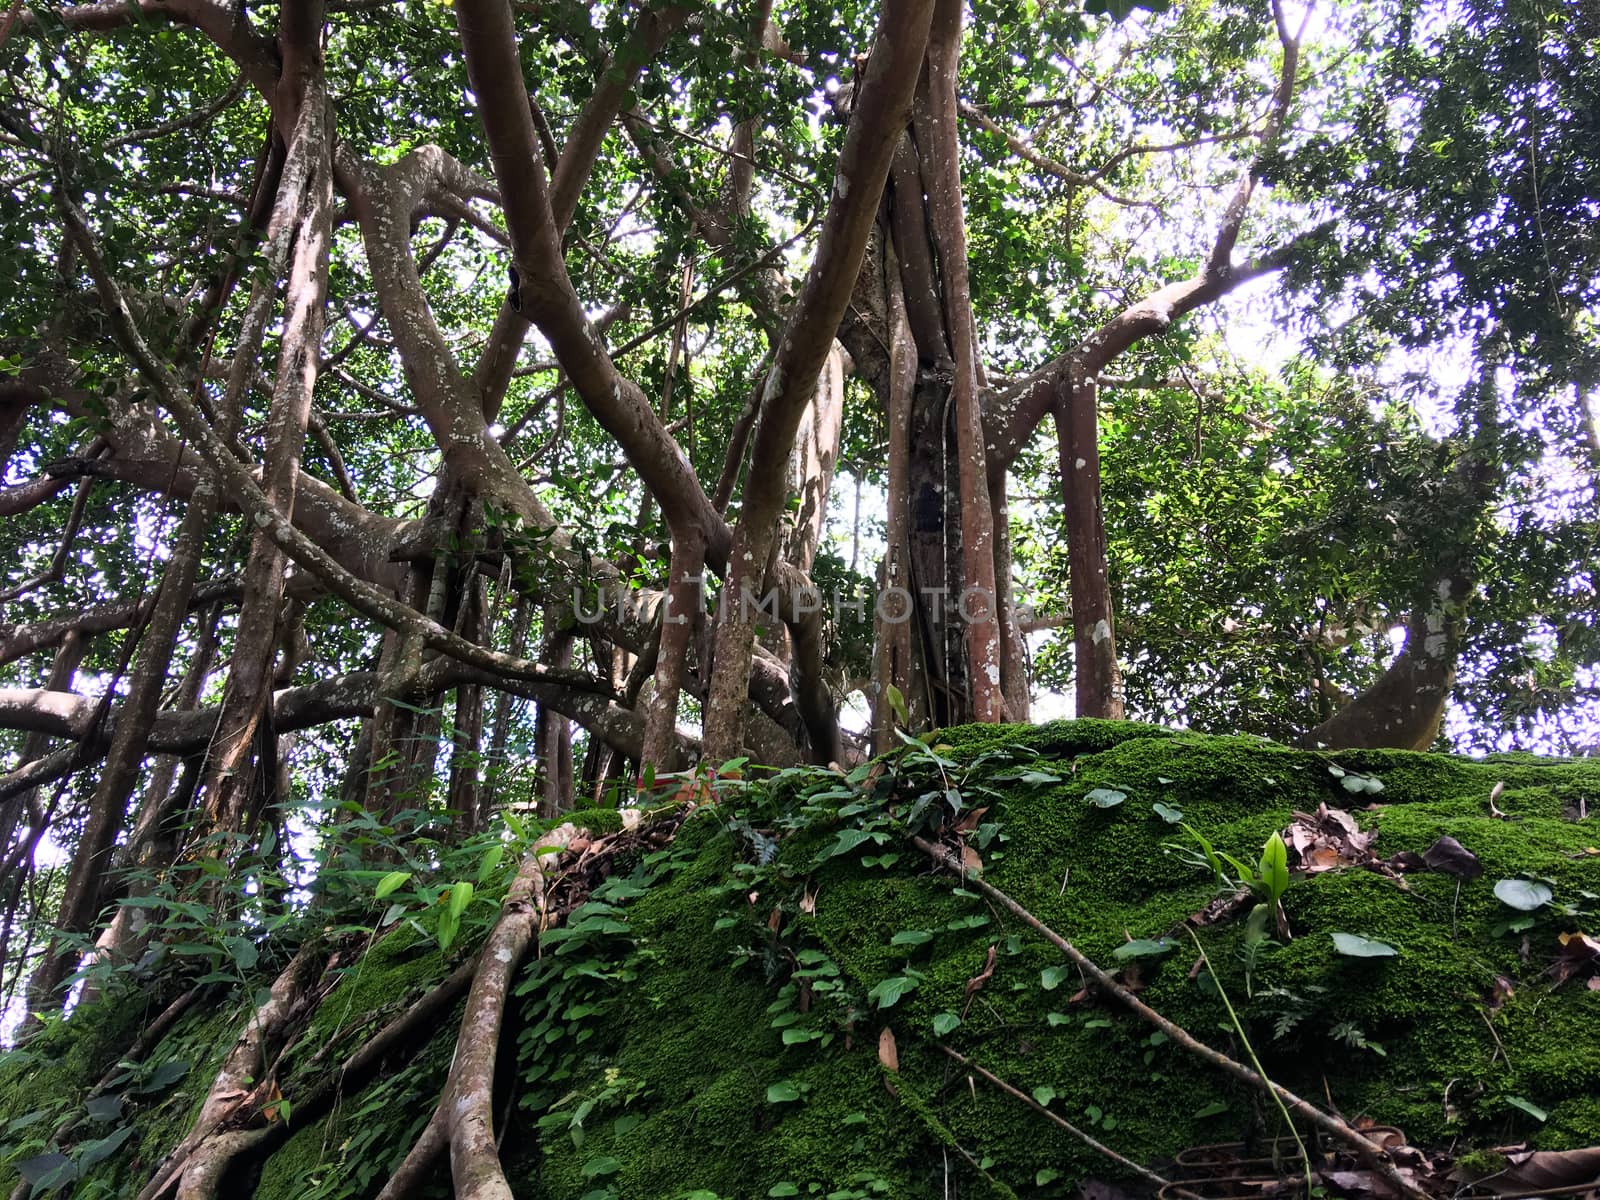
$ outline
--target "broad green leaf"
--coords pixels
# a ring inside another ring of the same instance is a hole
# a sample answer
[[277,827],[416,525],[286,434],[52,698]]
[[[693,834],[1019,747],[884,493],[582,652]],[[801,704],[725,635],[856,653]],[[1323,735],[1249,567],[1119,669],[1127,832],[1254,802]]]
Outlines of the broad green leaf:
[[1506,1103],[1526,1113],[1542,1123],[1548,1120],[1549,1113],[1522,1096],[1506,1096]]
[[385,899],[412,878],[412,872],[399,870],[388,872],[375,887],[374,898],[380,901]]
[[1384,942],[1344,932],[1332,932],[1331,936],[1338,953],[1352,957],[1368,958],[1397,956],[1399,952],[1396,948]]
[[1258,873],[1270,899],[1277,900],[1287,891],[1289,881],[1286,844],[1279,833],[1275,832],[1267,839],[1259,864]]
[[1502,879],[1495,884],[1493,889],[1495,896],[1508,906],[1526,912],[1534,911],[1550,903],[1553,898],[1553,890],[1543,882],[1521,879]]
[[1125,792],[1111,788],[1097,787],[1087,793],[1085,799],[1097,807],[1102,808],[1111,808],[1122,804],[1128,798]]
[[1123,943],[1113,950],[1113,957],[1122,960],[1163,955],[1175,948],[1177,944],[1174,940],[1167,938],[1158,939],[1137,939]]
[[1046,990],[1054,990],[1065,980],[1071,976],[1072,968],[1067,963],[1048,967],[1041,971],[1041,985]]

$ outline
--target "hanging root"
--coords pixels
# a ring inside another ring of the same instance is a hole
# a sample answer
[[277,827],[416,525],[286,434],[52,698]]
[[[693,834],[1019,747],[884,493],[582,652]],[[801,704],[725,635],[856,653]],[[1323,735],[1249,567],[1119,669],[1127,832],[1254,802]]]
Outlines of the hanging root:
[[1396,1170],[1382,1148],[1343,1121],[1319,1109],[1250,1068],[1208,1046],[1153,1009],[1003,891],[966,871],[959,860],[944,848],[912,834],[910,841],[937,863],[949,869],[1046,938],[1105,992],[1169,1037],[1177,1045],[1246,1084],[1272,1095],[1292,1112],[1350,1147],[1353,1152],[1400,1194],[1416,1200],[1426,1200],[1428,1194]]

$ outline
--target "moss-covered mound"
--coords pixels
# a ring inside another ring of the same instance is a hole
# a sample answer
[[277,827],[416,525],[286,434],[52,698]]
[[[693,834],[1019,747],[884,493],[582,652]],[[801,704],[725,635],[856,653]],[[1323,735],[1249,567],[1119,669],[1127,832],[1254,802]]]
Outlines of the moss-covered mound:
[[[1106,967],[1119,967],[1147,1003],[1227,1055],[1247,1057],[1218,989],[1228,996],[1269,1073],[1300,1094],[1355,1118],[1400,1126],[1414,1145],[1600,1145],[1600,992],[1587,986],[1595,967],[1565,951],[1560,935],[1600,927],[1600,835],[1581,814],[1600,809],[1600,764],[1505,756],[1482,761],[1396,752],[1309,753],[1244,739],[1205,738],[1134,725],[1079,722],[1028,728],[954,730],[869,772],[787,772],[764,784],[733,785],[689,815],[669,844],[631,850],[525,969],[510,1014],[503,1088],[510,1115],[501,1154],[519,1194],[568,1200],[796,1196],[1016,1195],[1069,1195],[1085,1178],[1119,1179],[1117,1166],[944,1054],[946,1044],[1134,1160],[1158,1166],[1188,1146],[1278,1133],[1277,1113],[1091,989],[1042,938],[908,844],[907,824],[969,847],[984,876]],[[432,1040],[384,1077],[285,1139],[238,1184],[262,1198],[371,1196],[426,1120],[449,1062],[455,1027],[443,1020]],[[1251,942],[1243,912],[1195,930],[1213,968],[1203,972],[1183,922],[1227,890],[1195,858],[1197,831],[1217,850],[1254,865],[1270,835],[1323,804],[1352,811],[1378,858],[1422,853],[1447,834],[1478,859],[1481,877],[1350,864],[1293,877],[1281,903],[1293,938]],[[414,927],[402,926],[353,963],[308,1019],[279,1076],[292,1098],[454,964]],[[115,1052],[100,1016],[85,1014],[15,1067],[0,1062],[0,1122],[24,1120],[40,1100],[31,1080],[82,1090]],[[184,1084],[127,1105],[139,1132],[93,1170],[114,1195],[181,1135]],[[191,1043],[218,1018],[209,1010],[178,1024],[168,1041]],[[1166,938],[1163,952],[1118,959],[1118,946]],[[1333,933],[1354,935],[1373,956],[1342,954]],[[71,1029],[94,1022],[95,1045]],[[163,1042],[147,1061],[173,1061]]]

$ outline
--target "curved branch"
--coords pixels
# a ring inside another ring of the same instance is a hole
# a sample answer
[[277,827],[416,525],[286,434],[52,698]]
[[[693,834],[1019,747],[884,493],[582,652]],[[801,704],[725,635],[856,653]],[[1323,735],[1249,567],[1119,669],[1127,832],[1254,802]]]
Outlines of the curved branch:
[[458,23],[469,74],[499,183],[513,248],[513,286],[516,307],[536,325],[550,343],[565,374],[598,422],[615,438],[674,529],[698,528],[707,541],[713,561],[727,542],[726,527],[702,489],[684,452],[656,415],[637,384],[620,373],[595,333],[566,271],[556,213],[538,151],[537,138],[517,51],[517,42],[508,0],[466,0],[458,6]]
[[349,572],[272,505],[250,472],[229,451],[167,367],[146,345],[116,283],[111,277],[81,210],[64,194],[59,197],[65,221],[77,241],[103,299],[119,342],[192,444],[198,447],[225,492],[231,493],[249,519],[291,557],[359,612],[403,635],[461,661],[515,679],[565,683],[580,690],[598,690],[601,686],[588,676],[570,672],[563,678],[540,664],[499,653],[465,639]]

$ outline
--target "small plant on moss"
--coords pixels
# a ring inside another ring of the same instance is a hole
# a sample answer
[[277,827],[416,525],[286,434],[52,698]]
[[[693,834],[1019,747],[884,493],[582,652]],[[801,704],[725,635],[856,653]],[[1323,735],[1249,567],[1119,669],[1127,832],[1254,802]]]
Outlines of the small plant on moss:
[[1164,849],[1213,874],[1222,889],[1249,889],[1259,901],[1248,918],[1247,940],[1254,942],[1264,940],[1269,920],[1274,923],[1280,936],[1287,940],[1291,936],[1281,901],[1288,888],[1287,848],[1281,835],[1275,832],[1265,841],[1258,865],[1253,868],[1232,855],[1215,849],[1207,838],[1186,822],[1180,826],[1200,848],[1201,854],[1180,843],[1164,843]]

